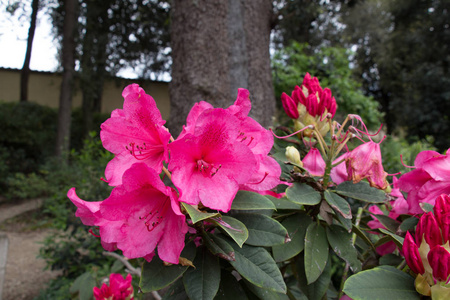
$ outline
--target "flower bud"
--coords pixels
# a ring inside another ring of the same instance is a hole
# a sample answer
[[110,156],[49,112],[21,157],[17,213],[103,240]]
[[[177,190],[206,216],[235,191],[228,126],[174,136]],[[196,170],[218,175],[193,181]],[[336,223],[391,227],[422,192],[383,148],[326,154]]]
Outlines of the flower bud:
[[292,146],[288,146],[287,148],[286,146],[286,150],[285,154],[288,161],[300,166],[303,167],[303,162],[301,161],[301,157],[299,152],[296,148]]
[[425,272],[422,260],[420,255],[418,246],[415,243],[410,233],[408,232],[407,231],[403,245],[403,251],[405,259],[408,265],[411,269],[411,270],[417,274],[424,274]]
[[299,117],[299,113],[297,108],[298,104],[294,99],[290,97],[285,93],[283,92],[281,96],[282,104],[285,111],[288,116],[293,119],[297,119]]
[[430,249],[437,245],[441,245],[442,241],[441,235],[440,231],[439,226],[432,212],[428,212],[421,217],[418,224],[416,228],[416,237],[415,239],[418,245],[422,245],[422,239],[425,238],[426,243],[429,245]]
[[443,246],[438,245],[433,248],[429,252],[427,257],[430,265],[432,269],[432,274],[434,279],[443,282],[447,283],[448,278],[450,274],[450,253]]

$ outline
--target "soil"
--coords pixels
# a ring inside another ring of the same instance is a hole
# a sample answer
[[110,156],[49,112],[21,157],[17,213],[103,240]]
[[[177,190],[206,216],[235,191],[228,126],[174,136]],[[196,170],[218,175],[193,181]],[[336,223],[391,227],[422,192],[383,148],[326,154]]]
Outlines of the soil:
[[3,286],[3,295],[0,295],[0,300],[30,300],[39,295],[40,290],[45,288],[47,283],[59,274],[45,269],[45,261],[37,257],[43,240],[54,232],[39,221],[39,208],[41,204],[38,200],[31,200],[26,202],[11,204],[0,203],[0,231],[6,233],[8,238],[8,248],[6,270]]

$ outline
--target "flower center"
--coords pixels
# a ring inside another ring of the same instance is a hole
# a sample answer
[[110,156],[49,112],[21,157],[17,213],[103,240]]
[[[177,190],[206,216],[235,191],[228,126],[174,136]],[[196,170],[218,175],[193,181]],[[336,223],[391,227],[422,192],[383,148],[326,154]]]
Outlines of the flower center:
[[212,177],[218,172],[221,167],[221,163],[217,168],[214,164],[211,164],[207,162],[202,158],[202,159],[197,160],[196,165],[197,170],[204,176],[207,177]]
[[237,139],[239,140],[240,138],[240,142],[243,142],[248,140],[247,145],[247,146],[251,146],[250,145],[254,139],[254,137],[252,136],[245,136],[247,135],[243,132],[239,132],[241,133],[239,134]]
[[156,210],[149,212],[146,216],[142,217],[139,217],[140,220],[144,220],[146,222],[144,223],[149,232],[153,231],[157,226],[161,224],[163,220],[170,205],[170,199],[171,198],[167,197],[156,207]]
[[161,152],[161,145],[154,145],[148,146],[144,141],[142,145],[139,145],[133,142],[130,143],[130,144],[126,146],[126,150],[128,150],[132,156],[133,156],[138,160],[144,160],[150,157],[157,155]]

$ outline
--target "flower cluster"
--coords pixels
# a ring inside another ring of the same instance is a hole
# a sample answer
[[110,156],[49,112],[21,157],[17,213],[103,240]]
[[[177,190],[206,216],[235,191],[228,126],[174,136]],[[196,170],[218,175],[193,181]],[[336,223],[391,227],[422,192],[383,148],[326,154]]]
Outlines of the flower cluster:
[[125,279],[124,279],[121,274],[114,273],[109,276],[109,286],[104,282],[100,288],[94,286],[93,292],[95,300],[133,300],[134,298],[132,282],[132,277],[129,273]]
[[[114,188],[108,198],[99,202],[87,202],[77,196],[73,187],[67,195],[77,207],[76,216],[80,217],[84,224],[98,227],[103,247],[110,251],[121,249],[127,258],[143,257],[149,262],[154,255],[157,246],[159,258],[167,262],[177,264],[184,245],[185,235],[188,230],[186,218],[181,209],[180,202],[192,205],[201,205],[210,209],[228,212],[238,190],[253,191],[262,194],[270,194],[272,189],[280,183],[281,169],[277,162],[268,155],[273,145],[273,135],[257,122],[248,116],[251,106],[248,90],[239,89],[235,103],[226,109],[212,107],[209,103],[201,102],[194,105],[187,118],[187,122],[178,138],[175,141],[167,129],[153,98],[145,93],[136,83],[126,87],[123,92],[124,102],[123,108],[113,111],[110,118],[101,125],[101,137],[104,147],[116,156],[109,162],[105,171],[106,181]],[[162,170],[171,179],[175,187],[167,187],[159,177]]]
[[416,228],[415,239],[408,231],[406,235],[403,246],[403,252],[407,263],[411,270],[419,275],[415,279],[416,290],[423,295],[430,296],[434,299],[449,299],[450,295],[450,250],[449,246],[450,232],[450,196],[442,194],[436,200],[433,212],[428,212],[422,215]]
[[[315,77],[311,77],[309,73],[307,73],[300,87],[296,86],[290,97],[284,92],[281,97],[283,107],[287,115],[294,120],[294,127],[296,131],[304,128],[309,125],[314,125],[322,135],[325,135],[330,129],[327,119],[327,115],[330,114],[330,119],[334,117],[337,107],[336,101],[329,88],[322,89],[317,78]],[[302,133],[306,136],[311,136],[311,130],[307,129]]]

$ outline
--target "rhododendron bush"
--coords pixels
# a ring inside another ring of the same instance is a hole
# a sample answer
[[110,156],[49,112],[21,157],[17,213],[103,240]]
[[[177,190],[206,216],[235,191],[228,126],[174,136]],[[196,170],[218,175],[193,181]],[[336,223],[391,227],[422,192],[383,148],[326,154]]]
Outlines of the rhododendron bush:
[[[167,129],[153,98],[135,83],[123,90],[124,109],[116,109],[101,127],[101,139],[105,148],[116,155],[106,166],[104,180],[114,188],[109,197],[99,202],[91,202],[79,198],[74,187],[67,194],[77,208],[76,215],[100,239],[105,250],[116,251],[141,266],[139,288],[144,293],[162,290],[164,299],[381,299],[418,299],[420,294],[437,299],[447,299],[450,277],[450,249],[448,244],[450,228],[450,167],[449,156],[432,151],[421,152],[417,157],[412,171],[405,174],[387,174],[384,169],[380,149],[383,139],[378,132],[369,132],[360,116],[350,115],[337,121],[337,105],[330,89],[322,88],[317,78],[306,74],[303,82],[281,97],[282,106],[290,120],[288,125],[267,130],[251,117],[251,96],[247,90],[239,88],[234,105],[219,109],[204,101],[194,104],[179,136],[175,138]],[[130,277],[112,274],[111,284],[93,289],[97,300],[123,294],[130,299],[134,296]]]

